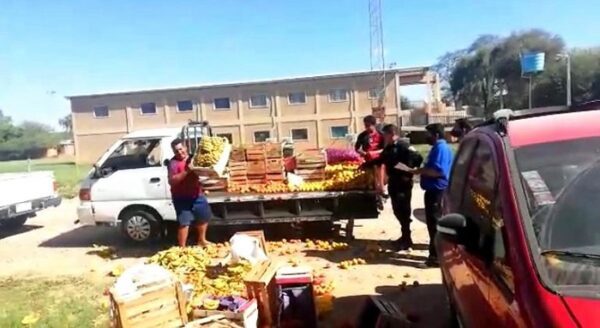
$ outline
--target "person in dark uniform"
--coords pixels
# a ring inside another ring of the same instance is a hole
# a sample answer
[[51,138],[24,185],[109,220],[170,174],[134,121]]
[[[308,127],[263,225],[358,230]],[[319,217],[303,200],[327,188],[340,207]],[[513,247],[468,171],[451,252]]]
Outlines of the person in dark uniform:
[[361,165],[361,169],[365,169],[374,166],[383,164],[388,178],[388,193],[391,200],[393,211],[401,226],[401,237],[396,241],[396,245],[399,250],[405,250],[413,246],[410,227],[411,219],[411,202],[413,183],[413,174],[395,167],[400,163],[409,168],[418,168],[423,161],[422,156],[417,152],[411,149],[407,142],[400,139],[398,129],[395,125],[389,124],[383,127],[383,134],[385,142],[385,146],[379,157],[368,161]]

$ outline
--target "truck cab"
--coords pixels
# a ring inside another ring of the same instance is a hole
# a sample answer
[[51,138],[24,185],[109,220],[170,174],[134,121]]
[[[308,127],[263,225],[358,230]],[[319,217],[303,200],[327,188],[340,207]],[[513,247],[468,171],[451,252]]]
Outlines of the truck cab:
[[102,225],[115,225],[121,221],[121,227],[126,236],[136,241],[145,241],[159,234],[160,220],[175,220],[175,213],[170,197],[166,165],[173,155],[170,144],[180,133],[181,129],[160,129],[134,132],[126,135],[112,145],[94,166],[94,168],[81,184],[79,196],[81,202],[78,208],[78,216],[81,224]]

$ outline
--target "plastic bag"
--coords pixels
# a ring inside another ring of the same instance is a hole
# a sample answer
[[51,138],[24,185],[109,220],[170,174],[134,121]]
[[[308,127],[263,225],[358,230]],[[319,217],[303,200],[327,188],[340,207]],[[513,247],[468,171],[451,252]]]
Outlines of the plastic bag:
[[248,260],[251,264],[255,264],[268,259],[265,253],[260,245],[260,241],[256,238],[243,234],[236,234],[230,239],[231,251],[231,258],[233,262],[237,262],[241,259]]

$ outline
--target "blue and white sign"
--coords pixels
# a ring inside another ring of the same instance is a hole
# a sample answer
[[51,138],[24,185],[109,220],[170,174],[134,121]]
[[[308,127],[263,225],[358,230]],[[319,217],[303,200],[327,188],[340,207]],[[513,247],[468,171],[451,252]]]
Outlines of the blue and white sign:
[[545,57],[545,53],[541,52],[537,53],[526,53],[521,55],[521,68],[523,74],[532,74],[543,71],[544,69]]

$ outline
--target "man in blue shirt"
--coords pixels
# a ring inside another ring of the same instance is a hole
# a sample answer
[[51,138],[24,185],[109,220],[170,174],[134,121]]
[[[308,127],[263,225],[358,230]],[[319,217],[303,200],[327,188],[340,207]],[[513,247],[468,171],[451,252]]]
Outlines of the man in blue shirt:
[[426,128],[428,143],[432,145],[424,166],[418,169],[412,170],[413,174],[421,174],[420,184],[425,193],[425,198],[424,196],[426,221],[430,239],[429,246],[429,256],[425,264],[431,267],[438,265],[437,255],[435,251],[434,242],[437,222],[441,215],[441,204],[443,192],[448,186],[450,172],[453,160],[453,151],[447,143],[445,139],[444,128],[442,124],[429,124]]

